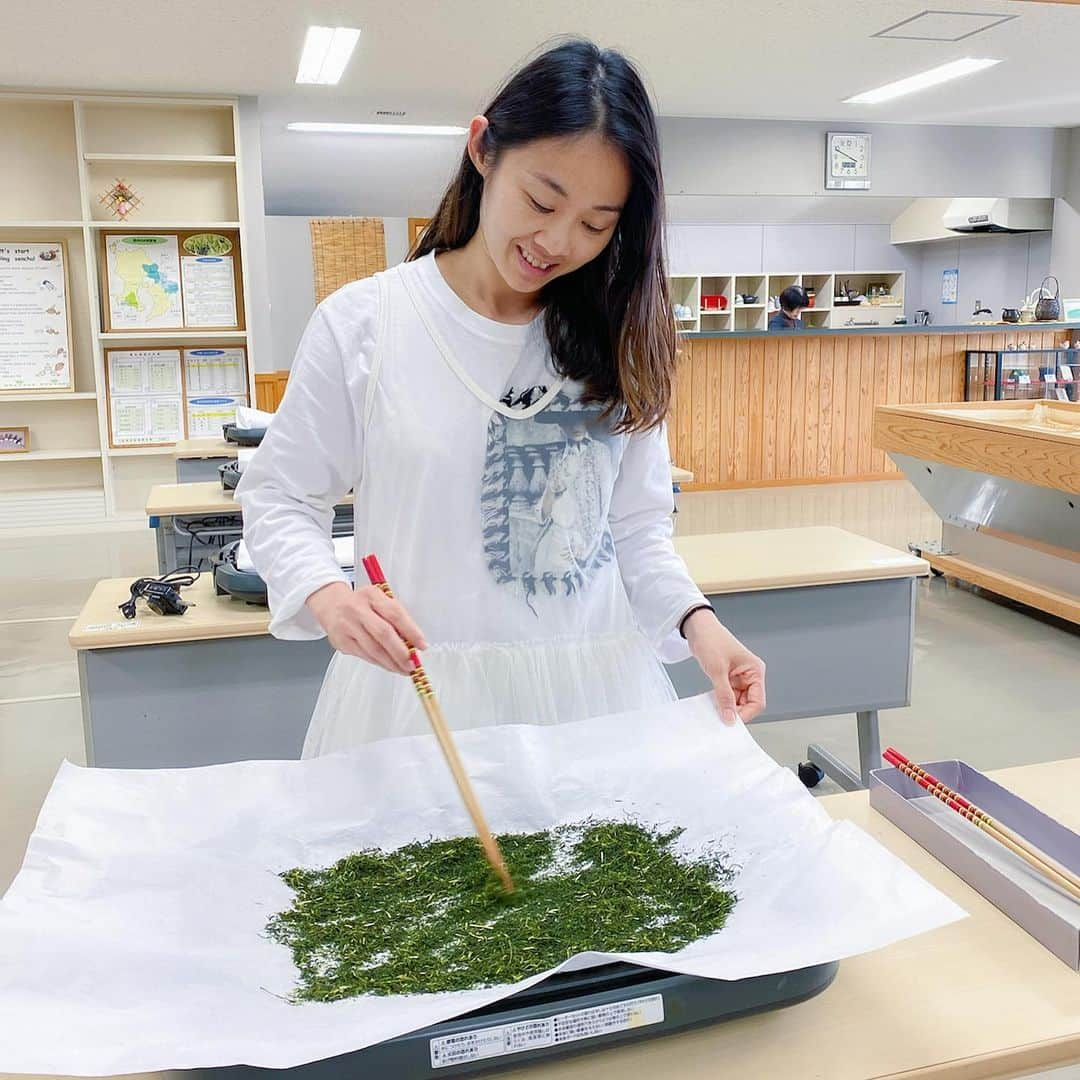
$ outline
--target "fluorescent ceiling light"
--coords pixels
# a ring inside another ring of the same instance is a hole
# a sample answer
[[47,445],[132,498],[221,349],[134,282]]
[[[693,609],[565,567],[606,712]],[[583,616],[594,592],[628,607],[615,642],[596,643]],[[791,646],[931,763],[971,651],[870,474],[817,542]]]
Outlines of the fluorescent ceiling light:
[[976,58],[968,57],[942,65],[912,76],[856,95],[843,100],[847,104],[875,104],[920,91],[971,74],[1000,63],[998,59]]
[[458,136],[467,134],[468,128],[451,126],[394,124],[341,123],[335,122],[292,122],[287,124],[287,129],[294,132],[378,135]]
[[299,84],[324,84],[333,85],[338,83],[351,56],[361,32],[355,28],[310,26],[307,32],[295,80]]

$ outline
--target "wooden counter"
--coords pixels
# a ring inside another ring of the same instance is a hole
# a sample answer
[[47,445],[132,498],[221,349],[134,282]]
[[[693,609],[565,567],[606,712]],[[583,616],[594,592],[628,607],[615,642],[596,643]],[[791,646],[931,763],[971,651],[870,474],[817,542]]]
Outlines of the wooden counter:
[[1080,625],[1080,511],[1076,510],[1080,493],[1080,403],[1030,400],[922,405],[880,406],[875,410],[874,446],[893,454],[910,481],[943,521],[940,547],[929,545],[924,553],[935,570]]
[[[698,587],[707,594],[729,593],[928,575],[929,567],[923,560],[835,527],[812,527],[675,537],[674,544]],[[70,629],[68,640],[74,649],[105,648],[268,633],[269,609],[214,595],[211,573],[204,573],[195,584],[182,590],[182,596],[196,605],[181,617],[156,616],[140,602],[138,619],[127,622],[116,607],[129,596],[131,577],[100,580]]]
[[181,460],[205,458],[237,457],[239,448],[238,444],[228,441],[223,438],[197,438],[176,441],[173,451],[174,459]]
[[[147,517],[166,517],[218,513],[241,512],[241,505],[235,500],[232,491],[225,491],[218,480],[199,482],[154,485],[151,489],[145,507]],[[342,498],[341,505],[351,505],[355,499],[351,491]]]
[[812,526],[796,528],[675,537],[674,545],[698,587],[706,594],[727,593],[929,575],[929,565],[920,558],[832,526]]
[[[876,410],[873,435],[875,448],[986,472],[1074,494],[1080,493],[1080,403],[1033,400],[880,407]],[[1042,424],[1035,420],[1036,414],[1047,418]]]
[[[819,803],[834,819],[849,821],[863,829],[968,912],[969,918],[874,952],[842,960],[835,983],[817,997],[793,1007],[558,1062],[499,1072],[500,1080],[711,1080],[722,1077],[786,1080],[793,1077],[827,1077],[831,1080],[867,1080],[873,1078],[960,1080],[1010,1076],[1080,1061],[1080,977],[953,873],[868,805],[866,792],[823,797]],[[1068,826],[1080,829],[1080,758],[995,771],[989,776]]]
[[1068,337],[1067,331],[1023,326],[927,333],[926,328],[897,328],[888,332],[789,333],[743,337],[736,335],[683,338],[674,399],[668,422],[672,458],[696,474],[687,490],[894,477],[898,471],[871,439],[875,405],[963,401],[966,349],[1002,349],[1010,341],[1026,341],[1031,348],[1053,348]]
[[68,642],[74,649],[95,649],[260,635],[268,633],[269,613],[267,608],[251,605],[227,596],[215,596],[211,573],[205,573],[193,585],[181,589],[182,598],[193,605],[181,616],[161,616],[149,610],[143,601],[138,601],[136,619],[126,621],[117,606],[129,598],[132,578],[103,579],[96,585],[69,632]]

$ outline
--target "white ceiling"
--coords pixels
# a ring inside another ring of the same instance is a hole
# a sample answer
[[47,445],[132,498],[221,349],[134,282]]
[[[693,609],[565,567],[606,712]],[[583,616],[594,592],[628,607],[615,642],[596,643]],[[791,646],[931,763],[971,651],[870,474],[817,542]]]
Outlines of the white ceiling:
[[[273,119],[369,118],[376,108],[405,109],[414,122],[462,122],[480,108],[505,72],[553,34],[582,33],[632,54],[646,71],[661,112],[670,115],[1057,126],[1080,126],[1080,82],[1075,55],[1080,37],[1080,6],[998,0],[935,0],[937,9],[1017,18],[955,43],[872,36],[927,9],[927,0],[667,0],[404,0],[186,0],[181,4],[150,3],[121,5],[103,0],[0,0],[0,82],[9,87],[261,95]],[[341,86],[298,88],[292,83],[305,28],[311,23],[359,26],[364,33]],[[848,95],[964,55],[1002,56],[1007,62],[961,82],[880,107],[841,106]],[[935,19],[945,28],[961,20]]]

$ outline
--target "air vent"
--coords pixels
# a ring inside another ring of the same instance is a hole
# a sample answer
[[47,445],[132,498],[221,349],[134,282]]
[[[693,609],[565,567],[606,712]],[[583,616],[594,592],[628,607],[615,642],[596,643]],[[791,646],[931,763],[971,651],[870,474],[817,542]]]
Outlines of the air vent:
[[388,118],[403,118],[407,115],[405,110],[399,110],[377,109],[374,113],[376,116]]
[[981,13],[939,10],[928,10],[876,33],[872,37],[906,40],[952,42],[965,40],[1017,17],[1016,15],[1002,15],[998,13]]

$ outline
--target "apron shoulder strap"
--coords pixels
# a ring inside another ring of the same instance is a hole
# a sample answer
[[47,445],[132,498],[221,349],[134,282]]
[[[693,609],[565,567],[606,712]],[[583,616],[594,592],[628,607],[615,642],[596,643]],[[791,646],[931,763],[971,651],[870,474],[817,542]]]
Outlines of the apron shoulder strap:
[[378,308],[376,324],[376,334],[374,352],[366,391],[363,418],[364,429],[368,427],[374,407],[375,396],[388,337],[390,294],[388,276],[392,271],[387,270],[375,274],[378,293]]

